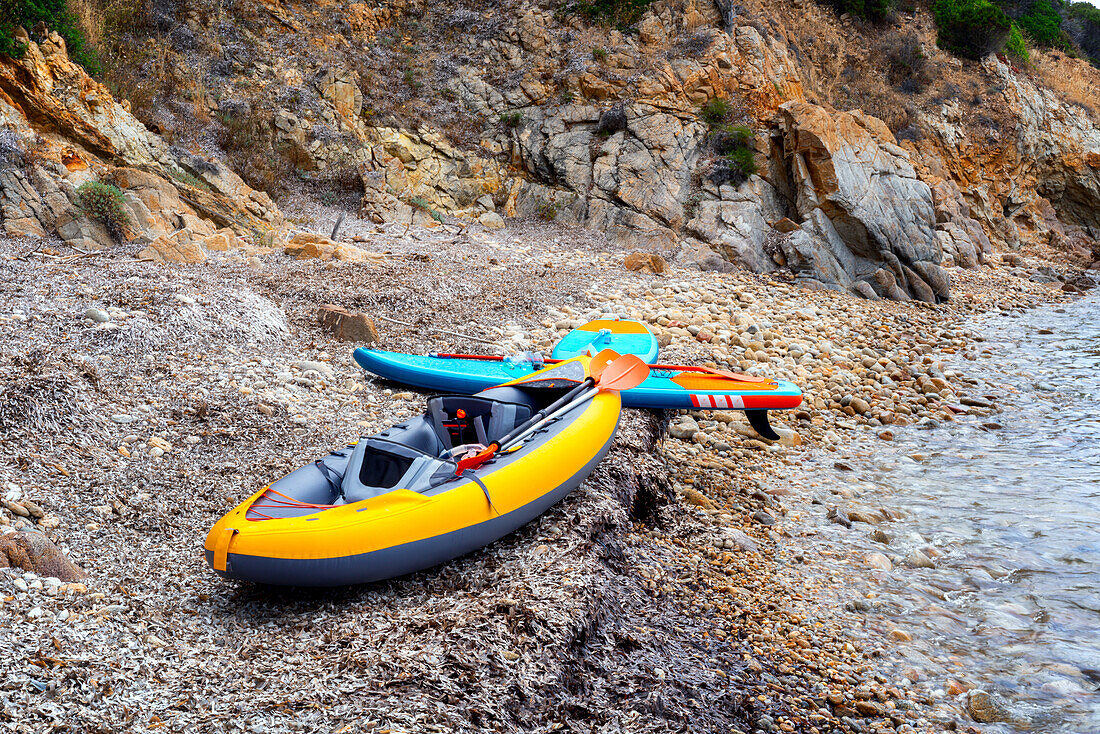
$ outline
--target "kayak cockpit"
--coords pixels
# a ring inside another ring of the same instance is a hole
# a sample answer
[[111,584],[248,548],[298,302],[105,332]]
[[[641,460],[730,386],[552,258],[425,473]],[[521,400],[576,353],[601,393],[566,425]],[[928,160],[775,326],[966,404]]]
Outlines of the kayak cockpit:
[[529,392],[512,387],[500,387],[478,396],[444,395],[429,398],[426,413],[388,429],[299,469],[273,484],[249,506],[246,517],[255,521],[299,517],[327,509],[370,499],[400,489],[429,493],[440,489],[454,472],[454,458],[471,446],[486,446],[502,437],[529,419],[538,407]]

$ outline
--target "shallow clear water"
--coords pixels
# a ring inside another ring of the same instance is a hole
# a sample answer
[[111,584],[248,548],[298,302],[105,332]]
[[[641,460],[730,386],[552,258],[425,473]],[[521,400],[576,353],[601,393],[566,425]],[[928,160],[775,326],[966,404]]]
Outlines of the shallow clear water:
[[987,417],[963,416],[957,423],[929,430],[912,427],[900,430],[894,442],[878,441],[845,475],[859,494],[856,504],[897,508],[908,514],[902,521],[881,526],[895,537],[884,549],[898,560],[913,548],[928,549],[935,558],[935,569],[898,568],[882,578],[881,608],[916,632],[914,643],[898,646],[914,665],[924,664],[940,682],[949,677],[1005,695],[1013,722],[987,725],[986,731],[1100,732],[1100,491],[1100,421],[1096,418],[1100,391],[1100,296],[1094,295],[1063,307],[1041,309],[1014,317],[998,314],[971,325],[987,341],[976,348],[992,347],[993,355],[974,361],[959,359],[951,366],[982,384],[965,389],[970,396],[994,396],[1004,411]]

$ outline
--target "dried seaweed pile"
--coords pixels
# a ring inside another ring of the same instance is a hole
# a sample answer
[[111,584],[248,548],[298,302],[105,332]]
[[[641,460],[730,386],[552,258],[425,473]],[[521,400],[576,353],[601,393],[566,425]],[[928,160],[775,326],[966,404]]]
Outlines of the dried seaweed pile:
[[88,364],[84,369],[71,369],[47,363],[40,351],[33,351],[28,354],[12,356],[8,362],[0,365],[0,439],[14,441],[30,436],[54,436],[79,429],[88,421],[85,394],[94,389],[97,379],[94,367]]
[[[0,719],[16,731],[117,731],[165,724],[169,730],[335,731],[348,724],[356,730],[449,731],[547,730],[726,731],[745,725],[743,696],[727,682],[742,666],[736,649],[704,634],[714,623],[656,589],[646,570],[666,562],[650,545],[635,542],[644,526],[677,524],[666,470],[654,445],[663,430],[653,418],[625,412],[619,441],[588,483],[534,524],[488,548],[435,570],[370,587],[314,591],[275,590],[229,584],[210,573],[201,557],[201,538],[215,518],[253,488],[362,433],[392,422],[420,403],[371,389],[369,402],[345,384],[362,385],[345,346],[329,342],[312,322],[312,307],[325,300],[378,309],[413,322],[463,326],[477,319],[478,307],[463,292],[487,293],[501,278],[463,255],[435,254],[432,259],[396,257],[389,267],[333,271],[280,259],[256,271],[232,262],[175,269],[170,280],[150,265],[86,258],[60,268],[12,258],[10,245],[3,266],[22,275],[0,283],[0,297],[27,318],[2,334],[0,384],[20,397],[2,414],[11,440],[0,445],[0,474],[62,522],[52,537],[91,574],[84,593],[42,594],[0,606],[0,620],[11,632],[0,637]],[[540,299],[580,296],[591,281],[549,273],[542,260],[513,278],[518,294],[481,333],[500,334],[493,324],[525,317]],[[298,360],[323,358],[337,370],[331,379],[294,377],[291,408],[260,412],[261,396]],[[454,338],[395,327],[400,347],[423,350]],[[89,306],[109,311],[109,329],[82,317]],[[435,287],[448,277],[464,285],[451,292]],[[154,437],[172,448],[161,456],[152,454]]]

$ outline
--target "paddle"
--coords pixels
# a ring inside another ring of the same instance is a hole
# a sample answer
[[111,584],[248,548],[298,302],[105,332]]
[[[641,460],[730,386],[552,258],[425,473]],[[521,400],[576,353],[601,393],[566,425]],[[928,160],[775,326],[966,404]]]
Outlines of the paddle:
[[[660,364],[649,365],[650,369],[677,372],[700,372],[736,381],[750,383],[762,383],[773,382],[771,378],[749,375],[701,366]],[[461,359],[485,361],[502,361],[506,358],[502,356],[451,353],[443,353],[431,352],[428,356],[444,359]],[[543,363],[550,365],[559,363],[564,360],[546,358]]]
[[637,355],[620,356],[611,350],[604,350],[591,359],[589,370],[590,376],[577,386],[504,436],[473,456],[466,457],[457,462],[455,473],[460,476],[464,471],[477,468],[493,457],[497,452],[518,442],[553,418],[592,398],[600,392],[627,390],[638,385],[648,376],[649,368]]

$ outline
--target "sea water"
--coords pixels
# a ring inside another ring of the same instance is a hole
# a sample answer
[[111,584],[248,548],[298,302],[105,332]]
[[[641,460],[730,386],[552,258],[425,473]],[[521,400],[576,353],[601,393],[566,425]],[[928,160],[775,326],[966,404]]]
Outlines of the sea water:
[[[901,559],[910,547],[932,549],[935,568],[907,568],[903,560],[884,580],[877,601],[897,623],[914,631],[914,641],[895,646],[916,668],[926,663],[941,701],[948,678],[997,694],[1005,704],[1006,721],[987,724],[984,732],[1100,732],[1100,513],[1100,295],[1094,294],[1072,303],[1022,313],[989,315],[969,325],[987,341],[974,345],[988,354],[971,362],[960,357],[949,366],[980,383],[965,390],[971,396],[990,396],[1004,410],[989,416],[970,415],[934,428],[900,428],[894,441],[881,441],[847,472],[837,472],[831,458],[819,459],[819,472],[835,472],[833,482],[855,482],[861,504],[901,509],[905,518],[882,526],[895,539],[882,549]],[[949,702],[965,711],[967,695],[955,693]]]

